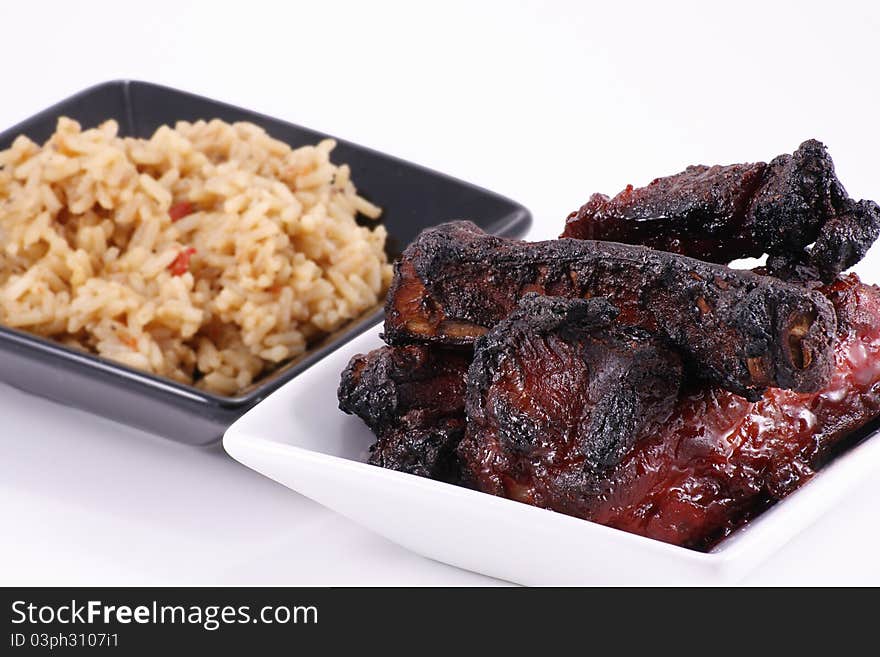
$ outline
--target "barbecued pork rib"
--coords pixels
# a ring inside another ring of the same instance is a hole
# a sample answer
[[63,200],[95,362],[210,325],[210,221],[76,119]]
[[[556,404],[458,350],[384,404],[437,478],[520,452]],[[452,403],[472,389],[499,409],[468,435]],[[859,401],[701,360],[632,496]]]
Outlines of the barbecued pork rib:
[[528,294],[520,301],[516,310],[476,342],[473,362],[469,370],[466,403],[469,440],[481,444],[495,439],[518,465],[518,472],[535,477],[548,470],[566,469],[572,461],[596,474],[620,461],[646,426],[666,418],[677,400],[682,375],[680,356],[640,329],[613,325],[617,310],[603,299],[565,299]]
[[[472,485],[481,490],[686,547],[707,548],[777,500],[806,482],[845,438],[880,417],[880,287],[862,285],[853,274],[822,289],[832,301],[839,318],[834,372],[823,390],[809,395],[774,388],[754,404],[721,389],[699,389],[684,393],[659,429],[654,425],[643,431],[620,462],[599,474],[571,449],[569,459],[554,459],[550,447],[543,453],[519,449],[502,431],[484,431],[482,423],[470,429],[458,449]],[[547,373],[547,365],[532,372],[533,380]]]
[[828,282],[860,260],[880,234],[880,207],[872,201],[852,201],[835,175],[833,163],[824,146],[816,140],[807,140],[791,155],[781,155],[768,164],[762,162],[721,166],[691,166],[679,174],[656,179],[643,189],[630,186],[613,198],[595,193],[584,206],[569,216],[562,236],[643,245],[725,265],[736,258],[769,256],[768,265],[771,274],[797,279],[804,273]]
[[359,416],[377,436],[377,442],[372,446],[369,462],[375,465],[453,483],[459,482],[460,470],[455,450],[464,433],[465,420],[464,411],[465,380],[470,358],[469,354],[447,351],[433,346],[412,345],[401,347],[382,347],[367,354],[354,356],[342,375],[338,391],[339,407],[347,413]]
[[425,342],[447,345],[469,345],[510,314],[519,298],[531,291],[568,298],[605,297],[621,311],[617,323],[636,326],[665,339],[683,354],[692,373],[755,401],[770,386],[808,392],[821,388],[830,374],[835,318],[831,305],[820,293],[770,278],[639,246],[572,239],[530,243],[489,236],[470,222],[451,222],[423,232],[395,264],[395,273],[386,304],[385,337],[390,344]]

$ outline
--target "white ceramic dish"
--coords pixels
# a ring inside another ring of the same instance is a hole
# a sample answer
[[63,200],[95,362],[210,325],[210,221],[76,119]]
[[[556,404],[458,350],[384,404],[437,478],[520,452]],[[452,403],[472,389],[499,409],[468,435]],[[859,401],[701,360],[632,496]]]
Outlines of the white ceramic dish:
[[382,344],[375,328],[346,344],[284,386],[233,424],[224,435],[224,448],[236,460],[405,547],[430,558],[503,579],[527,585],[664,584],[713,585],[737,581],[827,511],[867,477],[880,471],[880,437],[866,440],[821,471],[815,479],[726,540],[710,553],[699,553],[549,511],[470,490],[368,465],[366,459],[373,436],[359,419],[338,411],[336,393],[340,373],[352,355],[368,351]]

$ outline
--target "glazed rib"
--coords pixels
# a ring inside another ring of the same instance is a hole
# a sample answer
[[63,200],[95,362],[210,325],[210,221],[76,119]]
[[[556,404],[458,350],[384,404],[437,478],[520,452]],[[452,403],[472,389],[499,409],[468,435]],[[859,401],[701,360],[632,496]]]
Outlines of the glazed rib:
[[573,239],[531,243],[491,237],[469,222],[454,222],[423,232],[398,261],[386,305],[385,338],[391,345],[424,342],[446,345],[469,345],[510,314],[519,299],[528,292],[571,298],[605,297],[621,311],[617,323],[635,326],[660,337],[681,352],[691,373],[755,401],[770,386],[807,392],[822,388],[830,373],[835,319],[832,307],[821,294],[775,279],[637,246]]
[[880,233],[880,207],[872,201],[853,201],[835,175],[834,165],[823,144],[815,140],[807,140],[791,155],[781,155],[768,164],[762,162],[721,166],[691,166],[677,175],[654,179],[648,186],[637,189],[630,186],[613,198],[595,193],[584,206],[569,216],[562,236],[643,245],[721,264],[743,257],[758,257],[769,253],[768,267],[771,274],[788,278],[819,278],[829,283],[841,272],[859,262]]
[[[756,404],[717,388],[691,390],[683,395],[660,427],[646,426],[620,462],[597,473],[585,455],[569,449],[559,460],[547,450],[519,449],[499,431],[484,431],[479,410],[458,450],[474,486],[483,491],[554,510],[685,547],[706,549],[761,511],[806,482],[849,436],[880,418],[880,287],[862,285],[853,275],[824,288],[840,317],[833,374],[823,390],[808,395],[773,388]],[[538,382],[554,365],[537,363],[530,375]],[[559,442],[554,449],[565,449]]]
[[463,436],[465,423],[464,404],[466,374],[470,361],[469,355],[420,344],[401,347],[382,347],[367,354],[354,356],[342,375],[338,392],[339,406],[344,412],[359,416],[377,436],[377,441],[371,448],[369,462],[375,465],[453,483],[460,480],[460,468],[455,449]]
[[573,461],[595,473],[617,463],[631,449],[639,433],[650,425],[666,418],[677,399],[682,376],[681,358],[652,336],[638,329],[613,325],[616,309],[603,299],[565,299],[528,294],[513,313],[476,342],[473,362],[469,370],[466,403],[469,440],[480,444],[495,440],[518,459],[527,460],[536,471],[549,472],[563,468]]

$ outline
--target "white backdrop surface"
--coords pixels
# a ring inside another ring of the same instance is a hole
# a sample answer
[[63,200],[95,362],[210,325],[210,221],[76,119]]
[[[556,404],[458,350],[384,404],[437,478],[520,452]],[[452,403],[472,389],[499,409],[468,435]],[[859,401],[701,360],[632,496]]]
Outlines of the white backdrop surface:
[[[877,64],[880,60],[880,10],[870,3],[604,3],[598,8],[582,2],[443,2],[430,9],[417,3],[351,2],[43,2],[0,4],[0,25],[4,25],[4,82],[0,100],[0,128],[5,128],[89,85],[114,78],[143,79],[199,93],[340,136],[414,161],[503,193],[527,205],[536,217],[531,238],[558,235],[564,216],[595,191],[610,193],[695,164],[767,159],[815,136],[829,145],[840,175],[853,197],[880,198]],[[218,449],[192,449],[0,385],[0,584],[183,584],[480,585],[500,582],[417,557],[233,462]],[[870,482],[836,511],[796,539],[746,581],[753,584],[880,584],[880,563],[876,560],[878,486]],[[880,250],[875,249],[858,268],[866,279],[880,283]]]

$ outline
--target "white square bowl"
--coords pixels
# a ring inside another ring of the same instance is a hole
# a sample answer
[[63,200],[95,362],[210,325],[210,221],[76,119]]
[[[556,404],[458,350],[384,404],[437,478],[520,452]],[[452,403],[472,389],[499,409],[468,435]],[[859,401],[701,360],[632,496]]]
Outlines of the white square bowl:
[[466,569],[526,585],[714,585],[736,582],[830,509],[868,477],[880,471],[880,438],[866,439],[828,465],[809,483],[706,553],[689,550],[550,511],[463,488],[373,466],[365,463],[373,436],[360,419],[338,410],[336,391],[340,375],[351,356],[381,346],[378,329],[372,329],[338,349],[245,414],[227,430],[223,442],[226,452],[243,464],[419,554]]

